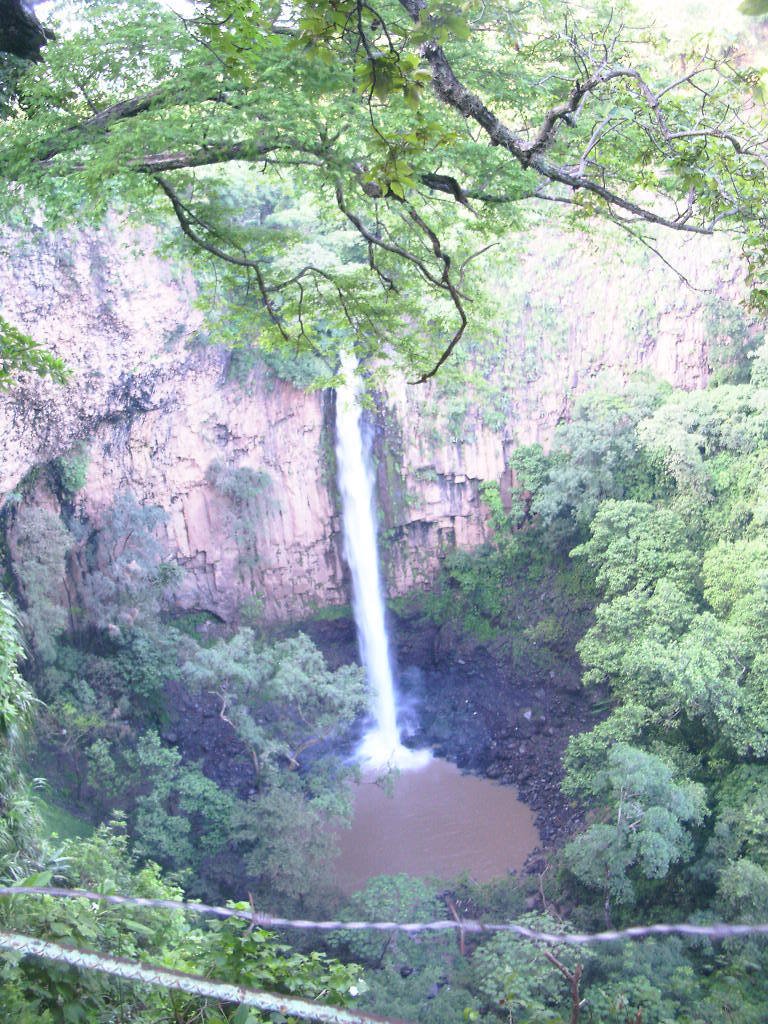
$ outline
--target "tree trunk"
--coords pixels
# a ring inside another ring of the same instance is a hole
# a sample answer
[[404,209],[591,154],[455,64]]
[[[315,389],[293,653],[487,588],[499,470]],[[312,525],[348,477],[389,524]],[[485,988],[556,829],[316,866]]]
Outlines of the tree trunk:
[[42,60],[42,48],[53,35],[48,29],[44,28],[36,16],[32,6],[23,0],[0,0],[0,52],[5,52],[24,59],[38,62]]

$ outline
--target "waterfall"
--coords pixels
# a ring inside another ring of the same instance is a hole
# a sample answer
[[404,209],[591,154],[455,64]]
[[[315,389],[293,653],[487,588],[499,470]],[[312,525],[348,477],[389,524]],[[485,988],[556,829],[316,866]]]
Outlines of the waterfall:
[[374,724],[363,738],[357,755],[363,763],[377,768],[389,765],[404,769],[420,767],[430,760],[429,750],[413,751],[403,746],[397,722],[397,698],[386,626],[385,610],[378,557],[374,497],[374,482],[369,445],[364,438],[360,400],[361,383],[356,373],[356,359],[347,353],[342,353],[341,366],[344,382],[337,389],[336,416],[338,483],[342,501],[344,553],[352,575],[353,607],[361,658],[368,682]]

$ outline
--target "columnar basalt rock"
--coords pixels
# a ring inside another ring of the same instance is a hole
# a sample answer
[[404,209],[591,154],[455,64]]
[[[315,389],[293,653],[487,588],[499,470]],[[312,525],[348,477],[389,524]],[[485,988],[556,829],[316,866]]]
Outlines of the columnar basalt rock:
[[[291,619],[348,600],[331,457],[332,395],[302,392],[257,362],[244,380],[229,379],[230,353],[206,337],[191,275],[155,253],[153,233],[112,228],[60,239],[39,234],[5,241],[8,258],[0,268],[2,313],[65,358],[74,374],[66,389],[32,378],[0,399],[0,494],[7,497],[32,467],[65,453],[83,439],[91,450],[85,485],[75,498],[76,512],[96,527],[117,493],[126,489],[167,511],[164,543],[185,570],[178,594],[181,607],[206,609],[228,620],[248,598],[257,595],[269,620]],[[703,387],[708,376],[713,294],[686,289],[669,270],[642,261],[607,274],[604,261],[586,251],[573,252],[558,238],[559,256],[551,256],[552,237],[541,235],[496,288],[501,308],[509,311],[496,390],[506,408],[491,421],[480,389],[470,390],[460,425],[446,408],[440,382],[417,387],[395,380],[381,399],[377,442],[387,585],[392,596],[430,582],[446,549],[475,547],[487,538],[486,512],[479,498],[482,481],[502,479],[516,444],[549,440],[556,424],[601,371],[623,382],[633,370],[647,369],[684,388]],[[720,270],[702,250],[688,247],[677,254],[682,271],[701,287],[715,287],[720,302],[732,304],[739,294],[738,270]],[[249,469],[260,482],[245,514],[210,473],[214,463],[230,471]],[[536,306],[543,294],[557,314],[551,324]],[[387,435],[398,438],[396,457],[386,466]]]

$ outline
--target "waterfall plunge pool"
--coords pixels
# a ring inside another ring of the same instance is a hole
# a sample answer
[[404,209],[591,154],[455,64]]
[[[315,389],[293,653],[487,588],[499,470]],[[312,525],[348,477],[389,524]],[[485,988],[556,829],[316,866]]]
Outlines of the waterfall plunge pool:
[[[476,777],[464,775],[450,762],[432,758],[429,750],[412,751],[403,744],[398,719],[398,700],[391,660],[377,544],[371,439],[362,422],[361,383],[354,354],[341,352],[342,381],[336,392],[336,449],[339,491],[342,505],[343,549],[351,574],[353,606],[360,653],[370,691],[373,723],[356,754],[368,774],[355,788],[351,829],[338,831],[341,850],[333,872],[342,891],[353,892],[375,875],[405,873],[417,876],[454,877],[464,872],[483,882],[521,868],[527,855],[537,846],[539,838],[531,811],[517,799],[516,791]],[[386,786],[376,783],[384,768],[391,763],[402,769]]]
[[436,757],[420,768],[395,774],[387,785],[378,780],[381,775],[370,774],[354,787],[353,818],[351,828],[338,830],[340,853],[334,865],[335,881],[346,894],[361,889],[372,876],[403,873],[424,877],[453,878],[465,871],[477,881],[488,881],[519,869],[540,841],[532,811],[518,799],[515,789],[475,776],[463,774],[454,764]]

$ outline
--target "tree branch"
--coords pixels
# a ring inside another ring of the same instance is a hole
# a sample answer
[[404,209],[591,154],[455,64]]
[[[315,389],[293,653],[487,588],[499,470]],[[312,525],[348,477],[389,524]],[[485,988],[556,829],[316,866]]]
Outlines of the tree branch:
[[0,52],[9,53],[22,59],[38,62],[42,61],[42,47],[55,36],[50,30],[41,24],[34,12],[33,8],[22,0],[0,0]]
[[231,253],[205,238],[193,226],[189,212],[176,191],[162,175],[155,175],[155,179],[169,200],[183,233],[197,246],[229,264],[253,271],[266,312],[285,340],[290,340],[279,316],[275,310],[265,282],[261,266],[257,260]]
[[[655,96],[638,72],[632,68],[605,66],[582,82],[576,82],[567,100],[547,112],[533,141],[528,140],[505,125],[476,94],[470,91],[457,76],[442,47],[433,40],[422,45],[422,53],[431,69],[434,90],[438,98],[465,118],[478,124],[488,137],[492,145],[506,149],[523,168],[534,170],[544,178],[565,186],[575,192],[580,190],[591,193],[606,203],[644,221],[675,230],[698,234],[711,234],[715,223],[696,224],[688,218],[666,216],[621,194],[581,172],[549,162],[544,155],[554,141],[557,129],[576,113],[586,95],[612,79],[629,78],[637,82],[646,101],[653,112],[662,135],[668,142],[687,137],[685,133],[671,133],[659,109],[660,96]],[[703,129],[695,135],[725,139],[741,153],[744,149],[732,134],[719,129]],[[414,22],[419,22],[426,0],[399,0]],[[677,85],[690,81],[706,68],[699,67],[678,81]]]
[[549,950],[543,950],[544,957],[558,969],[569,984],[571,993],[571,1011],[570,1024],[578,1024],[580,1017],[582,1002],[580,995],[580,983],[583,971],[583,966],[579,963],[572,972]]

